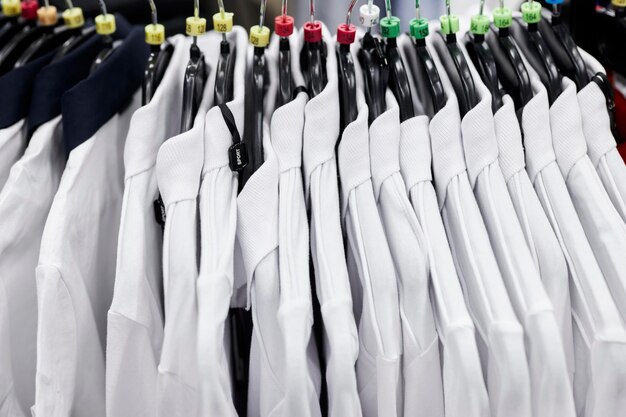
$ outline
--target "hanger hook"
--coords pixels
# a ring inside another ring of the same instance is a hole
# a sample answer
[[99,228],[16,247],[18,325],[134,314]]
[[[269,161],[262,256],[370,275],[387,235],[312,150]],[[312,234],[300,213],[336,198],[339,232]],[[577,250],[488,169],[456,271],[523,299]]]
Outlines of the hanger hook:
[[351,16],[354,8],[357,2],[357,0],[351,0],[347,13],[346,20],[346,25],[350,25],[351,21]]
[[154,0],[148,0],[149,2],[150,7],[151,11],[151,17],[152,23],[153,25],[157,25],[158,21],[157,14],[157,9]]
[[483,15],[484,11],[484,6],[485,0],[480,0],[480,2],[479,15]]
[[310,21],[313,22],[315,21],[315,0],[310,0]]
[[450,0],[446,0],[446,12],[448,17],[452,16],[451,15],[451,7]]
[[260,5],[260,13],[259,28],[262,28],[264,25],[265,16],[266,10],[266,6],[267,0],[261,0]]
[[415,0],[416,20],[420,20],[420,7],[419,0]]
[[389,20],[392,16],[391,1],[392,0],[386,0],[385,3],[387,17]]
[[224,4],[223,0],[218,0],[218,5],[219,11],[221,15],[222,18],[224,18],[225,8],[224,9]]
[[74,7],[73,4],[72,0],[66,0],[66,4],[69,9],[72,9]]
[[285,18],[287,16],[287,12],[288,0],[282,0],[282,5],[281,10],[283,18]]
[[105,3],[104,0],[98,0],[98,2],[102,13],[105,17],[108,13],[107,12],[107,8]]

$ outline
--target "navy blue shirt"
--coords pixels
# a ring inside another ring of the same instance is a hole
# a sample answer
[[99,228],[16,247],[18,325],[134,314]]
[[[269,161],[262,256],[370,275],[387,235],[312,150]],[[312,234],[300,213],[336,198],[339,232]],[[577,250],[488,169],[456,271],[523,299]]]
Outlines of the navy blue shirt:
[[[61,59],[46,66],[37,74],[34,80],[34,86],[28,114],[28,131],[32,132],[42,124],[61,114],[61,98],[64,93],[82,80],[88,77],[91,66],[99,53],[105,46],[104,39],[100,36],[90,33],[89,38]],[[111,36],[115,39],[121,39],[126,37],[132,28],[122,16],[116,14],[116,32]]]
[[149,52],[148,46],[145,42],[143,28],[137,27],[130,32],[121,45],[116,48],[108,59],[103,62],[94,73],[63,94],[61,102],[65,148],[68,155],[75,148],[94,135],[96,131],[117,113],[124,109],[130,102],[134,93],[140,88]]

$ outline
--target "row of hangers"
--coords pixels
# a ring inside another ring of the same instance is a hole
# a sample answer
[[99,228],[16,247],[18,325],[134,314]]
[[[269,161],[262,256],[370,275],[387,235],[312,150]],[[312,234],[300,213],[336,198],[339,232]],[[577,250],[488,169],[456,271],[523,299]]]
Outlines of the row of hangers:
[[[396,41],[400,33],[400,19],[392,14],[391,0],[385,0],[385,16],[380,18],[380,9],[370,0],[360,8],[360,20],[366,29],[357,54],[363,73],[370,123],[386,110],[385,91],[389,87],[398,101],[402,121],[421,114],[432,117],[447,101],[426,37],[439,36],[443,41],[433,43],[455,90],[462,116],[478,104],[475,83],[459,44],[463,42],[483,81],[491,92],[493,112],[501,107],[503,93],[510,94],[518,111],[532,98],[533,94],[526,65],[515,45],[519,47],[545,86],[551,103],[561,94],[563,76],[571,77],[580,89],[591,81],[597,82],[605,92],[610,103],[609,84],[604,75],[589,75],[575,43],[561,19],[561,0],[547,0],[553,6],[550,23],[543,17],[541,3],[531,0],[521,5],[522,18],[514,18],[512,11],[504,6],[504,0],[493,12],[493,21],[483,13],[484,0],[479,1],[479,13],[471,18],[470,30],[462,39],[458,39],[459,17],[452,13],[450,0],[446,0],[446,14],[440,18],[440,30],[430,35],[428,20],[420,16],[419,0],[415,1],[416,17],[409,22],[416,62],[404,63]],[[92,72],[114,51],[115,16],[108,13],[104,0],[98,0],[102,14],[95,17],[95,26],[86,26],[82,10],[66,0],[67,8],[62,14],[64,25],[58,24],[56,8],[47,2],[40,9],[36,0],[2,0],[3,15],[0,19],[0,75],[25,64],[50,51],[56,51],[53,61],[61,58],[82,43],[95,30],[103,39],[101,52],[93,63]],[[214,29],[222,34],[214,92],[214,104],[219,106],[236,140],[233,146],[246,157],[233,169],[244,172],[241,187],[263,162],[263,106],[268,74],[265,50],[269,43],[270,29],[264,25],[267,0],[260,1],[259,24],[250,28],[250,42],[255,47],[250,75],[251,93],[246,95],[246,124],[243,144],[226,104],[233,99],[234,45],[230,44],[227,35],[233,29],[233,14],[225,11],[223,0],[218,0],[219,12],[213,16]],[[197,44],[197,38],[206,32],[206,19],[200,17],[199,0],[194,0],[194,14],[186,19],[186,33],[193,38],[184,80],[181,132],[189,130],[200,105],[209,70],[203,54]],[[357,0],[350,0],[345,23],[337,27],[337,50],[339,74],[342,129],[357,118],[355,68],[350,47],[356,40],[356,27],[350,22]],[[325,62],[328,52],[322,40],[322,24],[315,19],[315,0],[310,0],[310,20],[303,25],[305,45],[299,58],[310,99],[321,93],[328,81]],[[151,49],[146,68],[142,92],[144,105],[150,101],[170,61],[174,48],[166,39],[164,26],[159,24],[154,0],[149,0],[152,23],[146,26],[146,40]],[[286,104],[300,90],[291,77],[291,58],[288,37],[294,32],[294,19],[287,14],[287,0],[282,0],[282,13],[275,20],[275,32],[280,36],[278,105]],[[422,106],[414,106],[408,76],[413,78]],[[380,27],[380,37],[373,34],[374,26]]]

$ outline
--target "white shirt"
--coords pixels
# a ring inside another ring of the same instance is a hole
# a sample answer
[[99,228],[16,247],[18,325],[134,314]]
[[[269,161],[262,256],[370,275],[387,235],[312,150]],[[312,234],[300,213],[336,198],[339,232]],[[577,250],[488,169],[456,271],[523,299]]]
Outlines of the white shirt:
[[[300,164],[306,93],[300,93],[291,101],[272,111],[278,87],[278,56],[279,38],[275,35],[266,54],[270,78],[270,83],[266,97],[266,122],[264,136],[265,162],[247,182],[239,197],[238,204],[241,222],[239,238],[251,292],[252,312],[254,323],[249,390],[248,414],[254,416],[320,416],[319,395],[321,380],[316,347],[312,338],[313,313],[308,264],[308,231]],[[292,75],[295,86],[304,82],[298,70],[298,61],[293,59],[299,49],[297,35],[290,36]],[[273,249],[259,262],[255,248],[272,243]],[[266,225],[251,224],[252,219],[257,223],[266,222]],[[257,260],[256,268],[250,263]]]
[[310,248],[317,295],[321,307],[325,339],[323,356],[327,359],[326,377],[329,404],[328,415],[332,417],[361,416],[356,378],[355,363],[358,353],[358,339],[353,311],[351,290],[348,275],[341,227],[337,163],[335,156],[335,146],[339,137],[339,105],[337,67],[334,42],[325,26],[323,33],[327,49],[326,68],[328,83],[319,95],[310,99],[305,108],[305,117],[303,147],[303,172],[306,198],[310,215]]
[[175,48],[171,61],[152,100],[133,114],[124,150],[125,179],[117,253],[116,276],[112,303],[108,312],[106,362],[107,415],[111,417],[128,415],[152,417],[156,416],[156,397],[157,369],[163,341],[163,291],[162,248],[163,230],[155,218],[154,203],[158,196],[156,172],[156,160],[159,147],[168,138],[173,136],[179,131],[182,105],[182,82],[189,53],[189,43],[181,34],[168,40]]
[[557,162],[564,178],[573,203],[588,240],[623,319],[626,321],[626,252],[626,225],[614,207],[591,161],[587,155],[587,149],[582,127],[581,115],[576,94],[575,83],[565,78],[563,84],[564,90],[550,108],[550,120],[552,135],[552,141]]
[[[157,416],[197,416],[199,404],[197,334],[198,311],[196,290],[199,250],[197,238],[199,229],[198,208],[198,199],[204,155],[204,140],[205,118],[213,100],[213,87],[216,73],[212,70],[206,83],[203,97],[191,129],[165,141],[158,151],[156,170],[158,185],[166,211],[166,220],[163,238],[163,275],[165,324],[162,349],[158,369],[157,392]],[[219,53],[220,34],[211,32],[198,38],[198,44],[205,55],[206,62],[215,62]]]
[[[591,82],[577,93],[581,113],[582,123],[587,146],[587,153],[596,169],[605,188],[615,207],[624,221],[626,221],[626,166],[617,149],[616,142],[611,129],[609,116],[606,104],[606,97],[596,82]],[[604,69],[596,59],[584,51],[580,50],[587,67],[595,73],[604,73]]]
[[[392,93],[387,91],[387,110],[374,121],[370,127],[370,149],[372,177],[375,197],[393,260],[398,280],[403,341],[402,371],[404,386],[404,416],[444,416],[443,389],[439,353],[439,346],[429,294],[427,249],[424,234],[410,203],[404,181],[400,173],[400,136],[401,130],[398,105]],[[403,130],[412,122],[408,120],[403,123]]]
[[[474,325],[467,309],[444,228],[432,181],[430,136],[428,131],[429,121],[426,116],[418,116],[404,122],[401,126],[400,147],[400,167],[414,211],[423,229],[428,252],[428,265],[431,288],[431,297],[442,353],[442,368],[445,412],[446,416],[484,417],[490,415],[489,400],[483,376],[476,342]],[[409,58],[415,58],[415,49],[409,37],[401,36],[398,43],[405,57],[405,63],[415,62]],[[415,91],[413,82],[410,87]]]
[[506,94],[503,98],[503,105],[494,116],[495,129],[499,152],[498,159],[516,214],[520,224],[535,267],[539,273],[544,287],[553,307],[560,332],[570,379],[573,380],[574,368],[574,352],[572,328],[572,313],[569,287],[568,268],[561,247],[537,196],[525,168],[523,142],[512,99]]
[[10,170],[12,166],[23,154],[27,145],[27,134],[26,136],[27,123],[26,119],[23,119],[9,127],[0,130],[0,190],[3,187],[9,175]]
[[[498,149],[491,106],[491,96],[466,53],[466,58],[473,76],[479,101],[463,118],[462,126],[463,142],[470,180],[487,229],[488,234],[510,299],[517,316],[524,328],[530,378],[531,397],[534,416],[550,417],[554,415],[576,417],[571,387],[563,345],[553,308],[544,288],[525,239],[505,182],[498,160]],[[507,110],[512,117],[507,120],[518,126],[510,99],[506,96],[509,106],[499,109],[496,115]]]
[[[230,169],[228,150],[234,141],[218,106],[214,107],[206,114],[204,132],[204,161],[199,196],[200,240],[201,244],[199,277],[197,283],[198,323],[198,366],[200,378],[200,415],[232,417],[237,416],[233,403],[225,326],[233,294],[234,278],[234,255],[236,228],[238,175]],[[243,132],[245,72],[246,65],[247,35],[242,27],[234,27],[228,38],[235,61],[234,74],[234,99],[227,104],[233,115],[239,132]],[[207,94],[214,94],[211,89]]]
[[62,141],[61,115],[53,119],[43,124],[35,131],[23,156],[14,164],[8,179],[0,194],[0,228],[3,232],[0,237],[0,321],[0,390],[2,397],[0,404],[0,416],[26,416],[35,400],[35,374],[37,334],[37,306],[35,273],[44,226],[65,165],[65,158]]
[[357,378],[363,416],[402,416],[401,402],[401,383],[402,329],[398,298],[397,279],[393,262],[376,203],[371,177],[367,108],[360,88],[357,92],[358,118],[345,128],[338,149],[343,206],[342,214],[348,247],[348,263],[356,318],[359,324],[359,354],[357,362]]
[[[253,329],[250,357],[247,414],[251,417],[283,416],[285,408],[285,393],[284,378],[288,370],[285,362],[286,352],[282,330],[277,317],[281,302],[280,289],[279,240],[279,194],[278,190],[279,174],[278,160],[271,144],[269,122],[272,106],[268,104],[265,108],[263,132],[264,162],[247,180],[237,199],[237,243],[240,248],[247,284],[248,299],[247,304],[252,313]],[[275,76],[271,76],[265,97],[266,101],[272,102],[277,89]],[[251,71],[253,48],[250,44],[247,48],[247,70]],[[265,51],[268,65],[273,62]]]
[[533,88],[535,95],[524,107],[522,118],[527,172],[560,244],[569,267],[575,355],[574,396],[577,416],[594,417],[619,416],[623,408],[624,393],[620,391],[626,382],[626,330],[590,246],[555,160],[549,118],[547,93],[530,67],[526,65],[532,77]]
[[[461,137],[461,122],[455,94],[434,48],[430,48],[447,96],[447,103],[432,119],[430,125],[435,183],[440,206],[449,241],[467,304],[479,334],[478,345],[488,389],[492,416],[531,416],[530,382],[522,328],[515,315],[496,261],[479,208],[473,194],[466,166]],[[440,38],[433,38],[430,45]]]
[[91,137],[71,151],[49,214],[43,234],[37,271],[38,318],[36,400],[33,413],[39,416],[63,416],[80,415],[105,416],[105,387],[104,348],[106,337],[106,313],[111,303],[115,270],[115,257],[123,191],[123,148],[132,113],[140,106],[140,90],[123,112],[115,115]]

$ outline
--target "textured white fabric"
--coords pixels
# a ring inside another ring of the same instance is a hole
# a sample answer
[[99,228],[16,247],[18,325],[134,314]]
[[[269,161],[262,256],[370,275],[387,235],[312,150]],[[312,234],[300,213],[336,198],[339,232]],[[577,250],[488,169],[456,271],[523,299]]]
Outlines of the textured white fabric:
[[523,144],[520,127],[515,112],[512,99],[508,95],[503,97],[504,104],[494,116],[495,128],[499,151],[499,161],[518,220],[520,224],[535,267],[539,273],[546,292],[552,304],[561,336],[570,380],[573,380],[574,368],[574,352],[572,326],[572,315],[567,264],[559,243],[531,183],[525,168]]
[[[420,116],[405,122],[401,127],[400,148],[400,162],[401,172],[410,195],[412,205],[424,232],[428,253],[428,266],[430,279],[431,295],[442,352],[443,385],[445,405],[445,416],[450,417],[484,417],[490,415],[489,403],[476,344],[474,326],[467,310],[437,204],[437,199],[432,185],[430,137],[428,131],[428,117]],[[402,36],[398,44],[404,46],[408,41],[409,48],[413,48],[408,37]]]
[[342,188],[343,202],[342,216],[348,247],[349,270],[356,318],[359,325],[359,347],[357,365],[357,380],[363,416],[398,416],[403,415],[398,403],[401,398],[400,372],[402,347],[402,339],[396,275],[391,255],[376,204],[371,177],[369,139],[367,122],[368,114],[362,92],[359,88],[357,98],[358,118],[344,129],[338,149],[338,156]]
[[[278,207],[279,203],[278,186],[278,162],[270,141],[267,123],[264,130],[263,144],[265,161],[248,180],[238,197],[237,241],[240,246],[248,285],[248,303],[251,308],[254,323],[250,359],[250,375],[248,393],[248,417],[282,416],[285,409],[285,387],[281,384],[288,369],[285,362],[285,347],[282,341],[282,332],[277,317],[280,306],[280,286],[278,238]],[[248,49],[248,58],[251,58],[251,45]],[[271,95],[274,89],[270,88],[267,93]]]
[[[491,95],[465,52],[474,79],[479,103],[464,116],[462,123],[463,144],[467,163],[477,174],[473,187],[502,276],[515,312],[524,329],[530,376],[530,385],[533,416],[549,417],[554,415],[575,417],[574,404],[563,344],[552,305],[547,295],[525,239],[505,182],[498,160],[498,149],[491,106]],[[513,107],[502,107],[497,113],[508,110],[510,115]],[[517,125],[514,112],[508,122]]]
[[[434,47],[430,47],[447,95],[447,103],[432,119],[430,125],[434,173],[442,215],[455,263],[470,313],[478,330],[478,345],[488,389],[492,416],[531,416],[530,382],[522,328],[516,317],[502,280],[480,211],[472,192],[469,177],[475,178],[479,173],[476,165],[472,165],[471,175],[465,169],[465,159],[461,137],[461,123],[456,97]],[[443,41],[435,36],[427,42]]]
[[528,65],[535,96],[525,106],[522,117],[522,127],[526,152],[527,170],[546,214],[559,241],[569,267],[575,355],[574,394],[577,416],[594,417],[620,416],[624,408],[623,402],[626,397],[622,391],[626,383],[626,330],[595,258],[568,192],[566,184],[556,163],[552,142],[547,92]]
[[[606,98],[597,83],[591,82],[577,93],[580,108],[583,128],[587,146],[587,153],[596,169],[605,188],[615,207],[624,221],[626,221],[626,166],[617,149],[615,139],[611,130],[609,115],[606,104]],[[595,72],[604,72],[604,70],[594,57],[581,50],[583,58],[588,67]]]
[[[300,168],[306,94],[301,92],[295,99],[272,112],[278,88],[278,60],[279,38],[275,35],[266,54],[269,69],[270,83],[266,97],[266,123],[264,129],[265,162],[250,178],[238,198],[238,237],[246,267],[254,325],[249,389],[248,416],[320,416],[319,393],[321,382],[316,346],[312,337],[313,316],[308,257],[308,231],[302,178]],[[291,60],[294,85],[304,84],[296,60]],[[290,36],[291,55],[297,56],[299,49],[298,37]]]
[[550,120],[553,144],[557,162],[565,180],[571,198],[588,240],[622,317],[626,321],[626,250],[626,225],[614,207],[588,155],[582,127],[581,115],[576,96],[575,83],[565,78],[563,92],[550,107]]
[[158,149],[164,140],[175,135],[179,131],[182,103],[182,82],[189,53],[188,41],[181,35],[169,39],[175,48],[171,63],[168,67],[159,86],[150,102],[136,111],[131,120],[124,150],[125,180],[117,253],[117,263],[113,299],[107,318],[106,382],[107,416],[156,416],[156,397],[157,369],[163,341],[163,312],[162,229],[155,219],[153,203],[158,196],[156,172],[155,168]]
[[23,119],[11,126],[0,130],[0,190],[3,187],[9,175],[11,167],[23,154],[27,145],[27,139],[26,130],[27,126],[26,119]]
[[370,150],[372,178],[376,200],[397,275],[403,342],[402,368],[403,384],[403,416],[424,416],[435,417],[444,415],[444,402],[441,369],[439,357],[439,345],[429,293],[428,278],[428,262],[426,242],[423,231],[412,208],[404,181],[400,173],[400,141],[401,131],[407,133],[412,131],[417,119],[410,119],[400,124],[398,105],[392,93],[387,91],[387,111],[377,118],[370,127]]
[[105,415],[105,364],[106,320],[113,294],[117,241],[123,192],[123,149],[132,114],[140,106],[140,90],[125,109],[111,118],[91,137],[71,151],[44,228],[38,266],[36,270],[38,307],[36,398],[33,413],[39,416],[62,416],[87,415],[97,417]]
[[[200,381],[200,416],[210,416],[237,417],[232,398],[231,379],[228,356],[226,325],[231,299],[234,293],[234,256],[236,231],[238,175],[229,168],[228,150],[232,143],[232,136],[218,107],[213,107],[206,115],[204,131],[204,162],[199,197],[200,241],[200,267],[197,285],[198,325],[197,333],[198,343],[198,365]],[[243,132],[247,35],[243,28],[236,26],[228,36],[235,58],[233,100],[226,104],[233,114],[239,133]]]
[[[212,103],[215,72],[211,72],[204,91],[204,95],[191,129],[167,140],[159,149],[156,166],[157,182],[166,211],[166,220],[163,238],[163,277],[165,322],[161,355],[159,359],[157,382],[157,416],[196,416],[199,408],[199,385],[197,343],[197,331],[198,311],[196,289],[199,256],[198,239],[199,222],[198,215],[198,199],[204,155],[204,131],[206,114]],[[211,33],[198,39],[198,44],[204,53],[207,62],[216,62],[221,34]]]
[[324,329],[324,356],[327,360],[326,378],[329,404],[328,415],[332,417],[361,416],[356,380],[355,363],[359,348],[346,262],[341,225],[337,165],[335,157],[335,146],[339,137],[339,106],[337,64],[335,53],[335,45],[326,27],[323,28],[324,41],[329,52],[326,61],[327,85],[319,95],[310,99],[305,108],[305,118],[303,148],[303,167],[306,198],[310,215],[310,244],[312,264],[315,276],[316,293],[321,307]]
[[35,131],[23,156],[14,164],[0,197],[0,299],[0,416],[28,416],[35,401],[35,381],[37,314],[36,283],[35,273],[44,226],[65,165],[65,155],[63,150],[61,117],[59,116],[42,125]]

